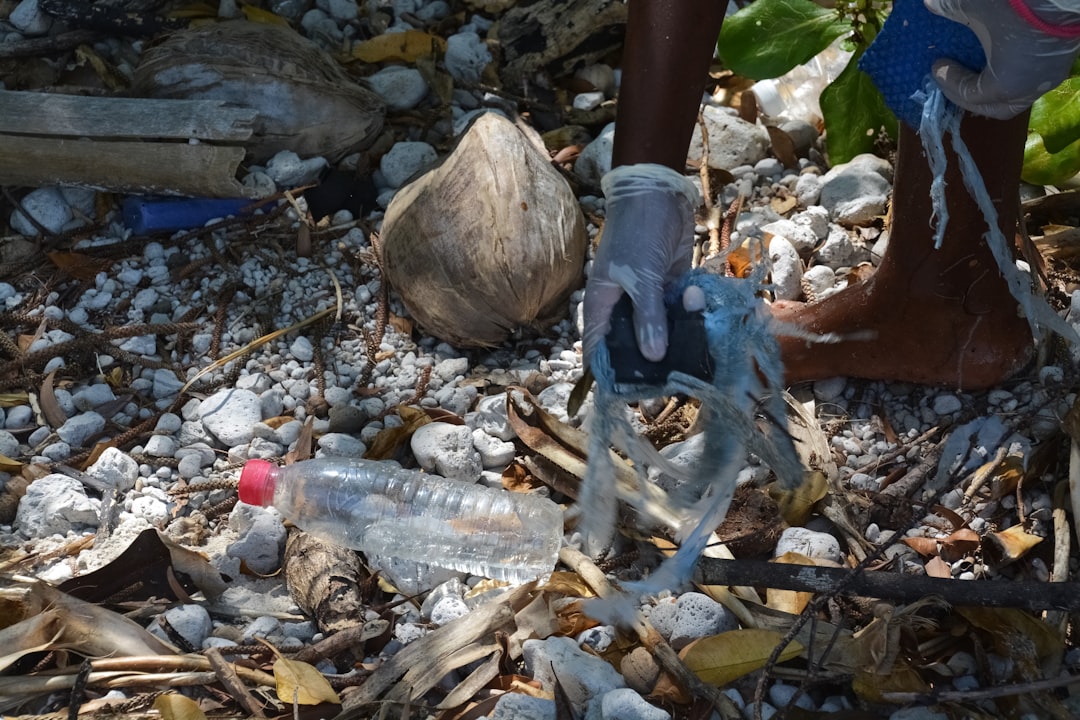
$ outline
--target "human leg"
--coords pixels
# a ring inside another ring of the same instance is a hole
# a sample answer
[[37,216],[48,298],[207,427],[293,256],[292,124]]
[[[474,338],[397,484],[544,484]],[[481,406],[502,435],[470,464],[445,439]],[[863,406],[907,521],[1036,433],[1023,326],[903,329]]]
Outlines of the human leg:
[[[947,137],[949,164],[946,180],[949,221],[941,249],[934,249],[930,184],[932,177],[918,136],[905,126],[901,134],[893,193],[892,223],[888,248],[876,273],[867,280],[815,304],[775,303],[774,316],[816,333],[835,333],[857,338],[832,344],[812,343],[793,338],[780,339],[788,382],[834,376],[844,376],[950,385],[971,389],[990,387],[1020,370],[1031,358],[1032,338],[1027,321],[1021,317],[985,241],[986,222],[964,185]],[[999,225],[1006,238],[1015,237],[1019,183],[1027,115],[1001,122],[967,114],[960,131],[976,162],[999,215]]]

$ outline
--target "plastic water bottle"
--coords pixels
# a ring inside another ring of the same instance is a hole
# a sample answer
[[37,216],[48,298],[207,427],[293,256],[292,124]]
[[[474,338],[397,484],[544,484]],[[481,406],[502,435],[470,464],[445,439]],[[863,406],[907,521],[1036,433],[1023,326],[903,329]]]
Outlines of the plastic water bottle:
[[378,461],[350,458],[318,458],[280,467],[261,459],[246,462],[239,483],[239,500],[252,505],[273,506],[298,527],[327,542],[378,555],[432,565],[514,583],[547,577],[554,569],[563,534],[562,508],[547,498],[502,490],[440,477]]
[[821,122],[820,96],[825,87],[837,78],[851,58],[852,52],[842,49],[840,41],[836,41],[805,64],[797,66],[783,76],[756,82],[751,88],[763,113],[768,117],[790,120],[801,120],[815,125]]

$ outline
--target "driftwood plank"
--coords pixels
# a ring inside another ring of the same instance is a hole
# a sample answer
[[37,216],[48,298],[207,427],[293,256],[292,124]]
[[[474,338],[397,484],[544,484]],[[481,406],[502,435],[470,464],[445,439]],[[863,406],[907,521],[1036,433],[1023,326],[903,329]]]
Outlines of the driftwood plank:
[[100,141],[0,135],[0,185],[33,186],[56,184],[78,185],[134,194],[161,194],[209,197],[254,197],[235,177],[238,168],[245,155],[244,148],[170,142]]
[[0,91],[0,133],[20,135],[111,138],[170,139],[183,140],[194,139],[238,143],[251,138],[256,111],[250,108],[226,105],[223,101],[95,97],[12,91]]

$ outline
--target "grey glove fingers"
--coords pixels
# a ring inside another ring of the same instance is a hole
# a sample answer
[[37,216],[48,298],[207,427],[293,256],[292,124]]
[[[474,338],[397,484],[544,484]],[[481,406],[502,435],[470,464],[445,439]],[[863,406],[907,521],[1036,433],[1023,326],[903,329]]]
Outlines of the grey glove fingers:
[[1042,93],[1007,96],[997,87],[993,75],[987,71],[976,73],[959,63],[947,60],[939,60],[934,64],[933,73],[935,80],[945,96],[952,102],[970,112],[1000,120],[1007,120],[1026,110]]

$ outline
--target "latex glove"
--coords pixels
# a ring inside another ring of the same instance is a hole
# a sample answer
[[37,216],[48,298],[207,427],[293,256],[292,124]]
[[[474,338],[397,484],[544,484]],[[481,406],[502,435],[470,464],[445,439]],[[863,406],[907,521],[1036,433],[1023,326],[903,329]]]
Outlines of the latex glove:
[[988,61],[982,72],[976,73],[956,62],[942,59],[935,63],[933,73],[945,96],[967,111],[998,119],[1009,119],[1026,110],[1036,99],[1062,82],[1067,76],[1080,48],[1080,3],[1072,0],[924,0],[926,7],[932,12],[960,23],[972,29],[980,41]]
[[584,347],[586,363],[608,331],[612,309],[625,291],[633,301],[635,332],[638,345],[644,357],[654,361],[662,360],[667,350],[667,316],[663,298],[665,284],[690,268],[693,246],[694,210],[700,202],[697,188],[684,176],[665,166],[645,163],[617,167],[603,177],[602,187],[606,200],[606,218],[584,297]]

